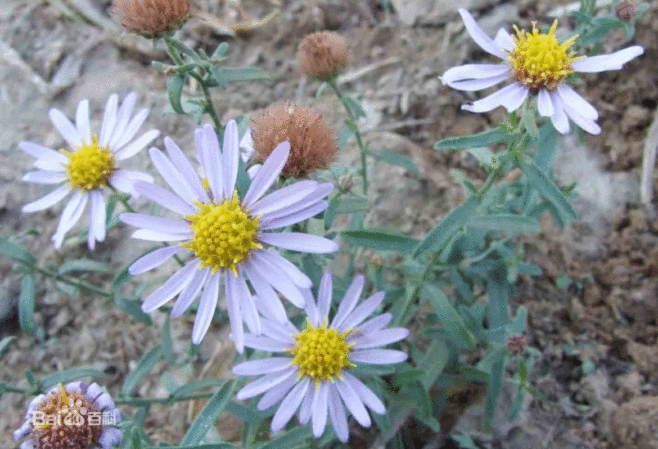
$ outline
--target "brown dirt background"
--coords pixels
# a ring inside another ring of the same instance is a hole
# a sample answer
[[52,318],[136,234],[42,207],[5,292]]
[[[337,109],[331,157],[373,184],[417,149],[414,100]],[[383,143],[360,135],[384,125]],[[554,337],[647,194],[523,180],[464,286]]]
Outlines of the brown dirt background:
[[[518,422],[503,424],[494,436],[476,435],[481,448],[658,448],[658,244],[656,218],[639,206],[638,186],[644,142],[658,103],[658,75],[653,62],[658,56],[658,6],[653,2],[639,25],[634,43],[645,46],[646,55],[627,64],[623,71],[585,76],[578,88],[599,109],[602,135],[561,139],[556,175],[563,184],[578,180],[581,197],[576,205],[582,219],[562,231],[546,216],[541,234],[520,241],[529,260],[543,267],[543,276],[520,279],[514,303],[529,308],[528,340],[542,354],[531,377],[544,399],[529,399]],[[397,228],[416,237],[424,235],[464,194],[448,172],[457,168],[476,180],[484,177],[473,158],[465,153],[442,154],[431,150],[434,142],[444,137],[483,131],[504,117],[500,109],[483,116],[460,111],[459,105],[476,97],[442,86],[437,77],[451,66],[483,56],[464,31],[452,2],[424,0],[409,1],[396,12],[386,9],[379,1],[297,0],[244,1],[196,0],[197,17],[186,25],[181,35],[186,44],[211,51],[221,41],[230,42],[229,66],[256,65],[271,74],[271,82],[248,83],[213,92],[221,116],[254,111],[282,98],[316,106],[337,127],[344,116],[330,95],[313,100],[317,83],[306,81],[295,69],[297,43],[309,32],[326,29],[341,32],[352,44],[353,63],[340,86],[347,94],[360,94],[369,116],[362,124],[374,146],[412,156],[421,170],[420,178],[399,168],[373,162],[370,225]],[[163,75],[149,65],[152,58],[167,61],[162,47],[138,37],[121,34],[107,0],[0,0],[0,124],[0,235],[18,234],[35,228],[40,234],[23,242],[48,265],[86,255],[86,244],[70,241],[59,253],[49,244],[62,206],[38,214],[22,215],[19,208],[48,190],[19,181],[32,159],[17,148],[17,141],[28,140],[55,147],[62,142],[48,120],[47,109],[57,107],[72,117],[79,100],[90,98],[93,123],[99,125],[105,101],[111,93],[140,92],[139,104],[152,109],[146,127],[157,127],[191,152],[193,120],[164,114],[167,103]],[[0,336],[17,335],[0,363],[0,380],[26,387],[23,372],[29,367],[38,377],[75,366],[90,366],[108,373],[105,384],[113,394],[146,350],[161,340],[163,315],[154,313],[155,326],[145,327],[96,296],[73,297],[59,291],[51,281],[38,285],[37,321],[46,331],[42,339],[29,338],[18,331],[15,314],[0,323]],[[551,22],[549,11],[568,2],[474,0],[464,3],[491,34],[508,23]],[[225,341],[226,330],[213,326],[201,347],[201,360],[169,373],[175,380],[224,375],[233,350]],[[153,407],[145,426],[151,438],[176,444],[195,413],[186,403],[170,407]],[[113,230],[91,257],[108,262],[118,270],[148,246],[130,243],[127,229]],[[20,425],[27,398],[7,393],[0,402],[0,447],[18,447],[10,433]],[[476,430],[479,393],[458,394],[447,412],[459,430]],[[20,279],[6,259],[0,259],[0,302],[11,305],[19,295]],[[159,377],[172,370],[161,362],[135,393],[147,395],[166,394]],[[404,444],[410,447],[456,447],[427,433],[407,430]],[[280,14],[266,24],[236,36],[231,28],[247,19],[258,20],[277,8]],[[179,349],[190,337],[192,319],[186,316],[172,323],[172,332]],[[238,437],[236,420],[223,416],[217,430],[227,441]],[[607,52],[626,45],[622,34],[614,31],[604,46]],[[342,149],[341,162],[356,163],[354,146]],[[561,275],[575,280],[566,290],[555,286]],[[148,166],[148,158],[143,154],[131,161],[137,167]],[[350,442],[357,448],[372,440],[355,435]],[[110,278],[99,275],[89,280],[106,284]],[[187,86],[186,95],[198,95],[193,86]]]

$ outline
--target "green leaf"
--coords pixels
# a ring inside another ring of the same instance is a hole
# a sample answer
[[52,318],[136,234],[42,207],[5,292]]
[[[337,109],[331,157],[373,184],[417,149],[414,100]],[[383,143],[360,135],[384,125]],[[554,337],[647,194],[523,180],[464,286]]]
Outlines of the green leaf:
[[211,57],[213,59],[219,58],[223,58],[225,56],[229,49],[229,45],[227,42],[223,42],[217,46]]
[[132,277],[129,272],[130,265],[126,265],[126,267],[118,273],[115,277],[112,282],[112,290],[115,294],[121,286],[127,282]]
[[186,77],[184,74],[178,74],[178,75],[166,78],[166,82],[167,88],[169,101],[173,110],[179,114],[185,114],[181,104],[181,98],[182,92]]
[[177,39],[172,37],[167,40],[174,48],[180,51],[180,52],[189,56],[193,59],[198,62],[200,61],[200,57],[195,51],[184,44]]
[[126,299],[120,295],[115,294],[114,299],[115,304],[122,310],[126,313],[131,316],[136,320],[141,322],[147,325],[151,325],[152,323],[150,316],[142,311],[140,302],[136,300],[130,300]]
[[405,255],[410,255],[420,242],[417,239],[384,231],[370,230],[345,230],[339,234],[344,241],[352,246],[360,246],[370,248],[379,251],[393,251]]
[[162,357],[162,347],[158,345],[152,348],[141,358],[133,372],[129,375],[127,377],[122,387],[121,392],[122,395],[127,396],[131,395],[132,391],[147,374],[152,370],[155,365]]
[[311,426],[305,426],[303,427],[299,427],[287,432],[271,441],[268,442],[258,447],[258,449],[289,449],[301,446],[307,447],[306,442],[313,438]]
[[170,314],[166,314],[165,321],[163,326],[162,339],[163,355],[166,361],[170,364],[175,364],[176,360],[174,352],[174,344],[172,340],[170,328]]
[[0,356],[6,351],[11,343],[17,337],[13,336],[9,336],[0,340]]
[[421,174],[418,168],[411,158],[400,154],[393,151],[381,150],[368,150],[368,154],[369,154],[381,160],[390,164],[399,166],[408,170],[412,173],[418,176]]
[[343,127],[341,127],[337,141],[337,144],[338,148],[343,148],[347,143],[351,137],[354,133],[353,129],[347,126]]
[[22,246],[3,237],[0,237],[0,253],[4,254],[9,257],[19,261],[27,265],[32,265],[35,263],[35,259],[33,255],[26,249]]
[[522,110],[521,122],[530,136],[536,141],[539,137],[539,131],[536,122],[536,115],[534,109],[528,107],[528,103],[526,103]]
[[35,299],[35,288],[36,278],[33,272],[24,276],[22,280],[20,297],[19,298],[19,321],[21,329],[28,335],[33,336],[35,332],[34,321]]
[[180,387],[172,394],[172,398],[174,399],[182,397],[187,396],[197,391],[219,385],[223,385],[226,381],[222,379],[196,379],[191,381],[190,381]]
[[360,117],[365,117],[368,115],[365,111],[357,101],[348,96],[342,96],[341,99],[345,107],[350,110],[355,114],[357,118]]
[[517,309],[516,316],[511,325],[511,329],[512,334],[522,334],[526,327],[528,314],[528,310],[523,306],[519,306]]
[[59,267],[58,272],[59,275],[62,276],[69,273],[76,272],[110,272],[111,270],[109,266],[105,263],[95,261],[88,259],[78,259],[65,263]]
[[436,251],[446,243],[458,229],[466,224],[471,220],[478,205],[478,201],[475,197],[471,197],[454,209],[444,218],[442,222],[437,225],[430,231],[416,248],[412,255],[415,258],[430,252]]
[[558,210],[559,214],[565,221],[572,220],[577,220],[578,217],[574,208],[562,192],[548,176],[533,162],[519,162],[520,168],[527,177],[529,181],[536,190]]
[[550,172],[556,157],[559,134],[552,125],[544,125],[539,130],[539,139],[535,145],[537,151],[535,157],[535,162],[540,169],[545,172]]
[[483,215],[475,217],[473,220],[469,222],[468,227],[490,231],[502,231],[512,233],[523,233],[538,232],[540,231],[540,227],[537,221],[523,216],[511,214],[495,214],[491,215]]
[[[174,446],[165,446],[168,449],[236,449],[238,447],[230,443],[214,443],[210,444],[196,445]],[[162,446],[150,446],[144,449],[161,449],[163,446]]]
[[483,424],[485,432],[491,432],[497,407],[498,399],[502,390],[502,387],[506,357],[504,352],[500,351],[493,362],[487,395],[485,399],[484,412],[484,424]]
[[449,349],[443,337],[433,341],[427,351],[425,356],[421,362],[420,366],[422,366],[424,374],[421,382],[424,388],[429,391],[444,370],[449,360]]
[[461,449],[478,449],[478,447],[472,439],[468,434],[464,433],[465,434],[455,434],[451,435],[452,439],[459,444]]
[[444,139],[436,143],[433,148],[436,150],[456,150],[481,147],[487,146],[507,141],[509,137],[506,132],[499,128],[495,128],[483,133],[465,136],[453,137]]
[[24,373],[27,380],[30,386],[33,391],[37,392],[41,391],[42,388],[41,383],[34,375],[29,369],[26,369]]
[[469,331],[459,313],[437,285],[426,284],[422,286],[421,294],[433,307],[442,325],[447,331],[449,336],[458,344],[465,347],[470,351],[474,351],[476,342],[474,337]]
[[51,387],[60,383],[64,384],[70,382],[78,380],[84,377],[90,377],[96,379],[101,379],[105,377],[105,373],[101,371],[90,368],[73,368],[68,370],[49,375],[43,378],[41,382],[43,388],[46,389]]
[[225,88],[231,83],[250,81],[269,80],[272,78],[262,70],[254,67],[234,68],[227,68],[218,69],[213,66],[211,69],[211,73],[215,81],[221,86]]
[[190,427],[187,432],[181,443],[184,445],[198,445],[203,439],[210,428],[229,402],[236,382],[234,381],[228,381],[211,397]]

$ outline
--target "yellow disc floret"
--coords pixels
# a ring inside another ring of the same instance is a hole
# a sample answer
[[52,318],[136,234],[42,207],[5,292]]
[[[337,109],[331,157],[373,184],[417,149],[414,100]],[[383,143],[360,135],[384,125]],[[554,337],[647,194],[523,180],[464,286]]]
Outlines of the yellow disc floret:
[[554,35],[557,25],[557,19],[547,34],[541,33],[536,28],[534,22],[532,32],[521,31],[515,26],[516,34],[513,38],[516,44],[514,49],[508,54],[512,72],[518,82],[532,90],[547,89],[552,90],[567,76],[573,72],[572,63],[583,57],[576,57],[574,51],[568,51],[578,37],[574,36],[560,44]]
[[349,350],[355,343],[347,344],[346,339],[351,330],[341,333],[333,328],[327,328],[326,318],[319,327],[313,327],[307,317],[307,328],[293,337],[296,341],[294,348],[290,350],[294,358],[292,364],[298,366],[300,378],[304,376],[310,376],[317,383],[322,380],[328,380],[333,381],[334,376],[340,378],[342,370],[350,366],[356,366],[348,360]]
[[180,244],[193,251],[202,262],[201,268],[210,266],[214,272],[221,268],[229,268],[237,275],[236,265],[248,256],[251,251],[263,247],[256,241],[259,217],[252,218],[242,207],[235,191],[232,198],[219,204],[206,204],[198,202],[196,204],[201,209],[194,215],[185,216],[190,222],[190,226],[194,235],[189,242]]
[[101,188],[105,186],[115,167],[114,155],[108,148],[100,146],[98,142],[98,138],[94,134],[91,144],[84,144],[74,152],[60,151],[69,158],[69,162],[65,165],[69,184],[84,191]]

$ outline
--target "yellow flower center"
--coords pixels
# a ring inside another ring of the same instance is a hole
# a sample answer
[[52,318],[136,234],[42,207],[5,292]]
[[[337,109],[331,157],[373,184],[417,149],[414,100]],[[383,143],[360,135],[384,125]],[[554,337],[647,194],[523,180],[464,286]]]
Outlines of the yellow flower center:
[[212,204],[196,203],[201,209],[194,215],[185,216],[189,221],[194,235],[190,242],[180,244],[190,249],[202,262],[201,268],[211,266],[214,272],[221,268],[229,268],[237,275],[237,264],[247,257],[251,250],[262,248],[260,244],[256,241],[259,217],[251,218],[247,212],[241,206],[235,190],[232,200],[227,200],[220,204]]
[[49,394],[37,408],[32,416],[32,436],[37,449],[51,448],[56,449],[84,448],[97,446],[103,430],[102,414],[98,408],[86,398],[82,392],[75,392],[67,391],[63,385],[59,384],[59,391]]
[[113,153],[107,148],[99,145],[97,136],[93,135],[91,144],[84,144],[74,152],[60,151],[69,158],[69,162],[65,165],[69,181],[69,184],[84,191],[101,188],[105,186],[115,167]]
[[307,328],[293,337],[296,341],[294,348],[290,350],[294,358],[292,364],[298,365],[300,378],[306,375],[314,379],[318,384],[320,380],[328,380],[333,381],[334,376],[342,378],[341,374],[342,370],[350,366],[357,366],[348,360],[349,352],[354,343],[346,344],[346,339],[351,329],[341,334],[335,328],[327,328],[326,318],[319,327],[313,327],[307,317]]
[[572,63],[582,58],[582,56],[575,56],[574,52],[569,50],[577,38],[577,35],[572,37],[560,44],[554,35],[557,25],[556,19],[547,34],[541,33],[536,28],[534,22],[532,32],[521,31],[515,26],[517,35],[513,37],[516,44],[514,50],[509,55],[512,73],[518,82],[533,90],[546,89],[553,89],[567,76],[573,72]]

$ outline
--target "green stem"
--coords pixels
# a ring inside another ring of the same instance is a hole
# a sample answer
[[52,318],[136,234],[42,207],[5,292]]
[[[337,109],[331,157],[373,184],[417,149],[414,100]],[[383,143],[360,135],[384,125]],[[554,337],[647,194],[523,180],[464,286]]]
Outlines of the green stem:
[[207,111],[211,117],[218,133],[222,132],[223,128],[216,110],[207,84],[207,78],[203,78],[200,83],[201,83],[202,88],[207,106]]
[[135,398],[131,397],[114,399],[114,403],[117,405],[125,405],[140,406],[155,403],[171,403],[185,401],[189,400],[204,399],[211,397],[215,392],[209,392],[207,393],[202,393],[180,396],[177,397],[171,396],[160,398]]
[[342,94],[334,80],[328,82],[331,88],[332,88],[343,105],[350,119],[354,125],[354,132],[360,152],[361,164],[361,171],[364,183],[364,193],[367,194],[369,185],[368,180],[367,172],[366,149],[360,132],[358,126],[357,119],[351,109],[344,103]]
[[[216,129],[220,133],[223,129],[213,101],[209,89],[207,81],[207,77],[203,77],[194,71],[190,71],[189,75],[199,82],[202,88],[203,94],[207,105],[206,110],[212,119]],[[174,63],[180,66],[185,64],[184,63],[183,59],[172,43],[175,38],[171,36],[166,36],[164,39],[166,44],[167,52]]]
[[31,269],[41,274],[52,278],[58,281],[87,291],[93,293],[109,298],[113,296],[111,292],[107,292],[84,281],[72,280],[61,277],[62,276],[53,271],[41,268],[37,266],[30,266]]
[[11,392],[12,393],[19,393],[24,395],[28,395],[28,391],[22,388],[16,387],[11,386],[6,384],[1,384],[0,387],[0,392],[5,393]]

